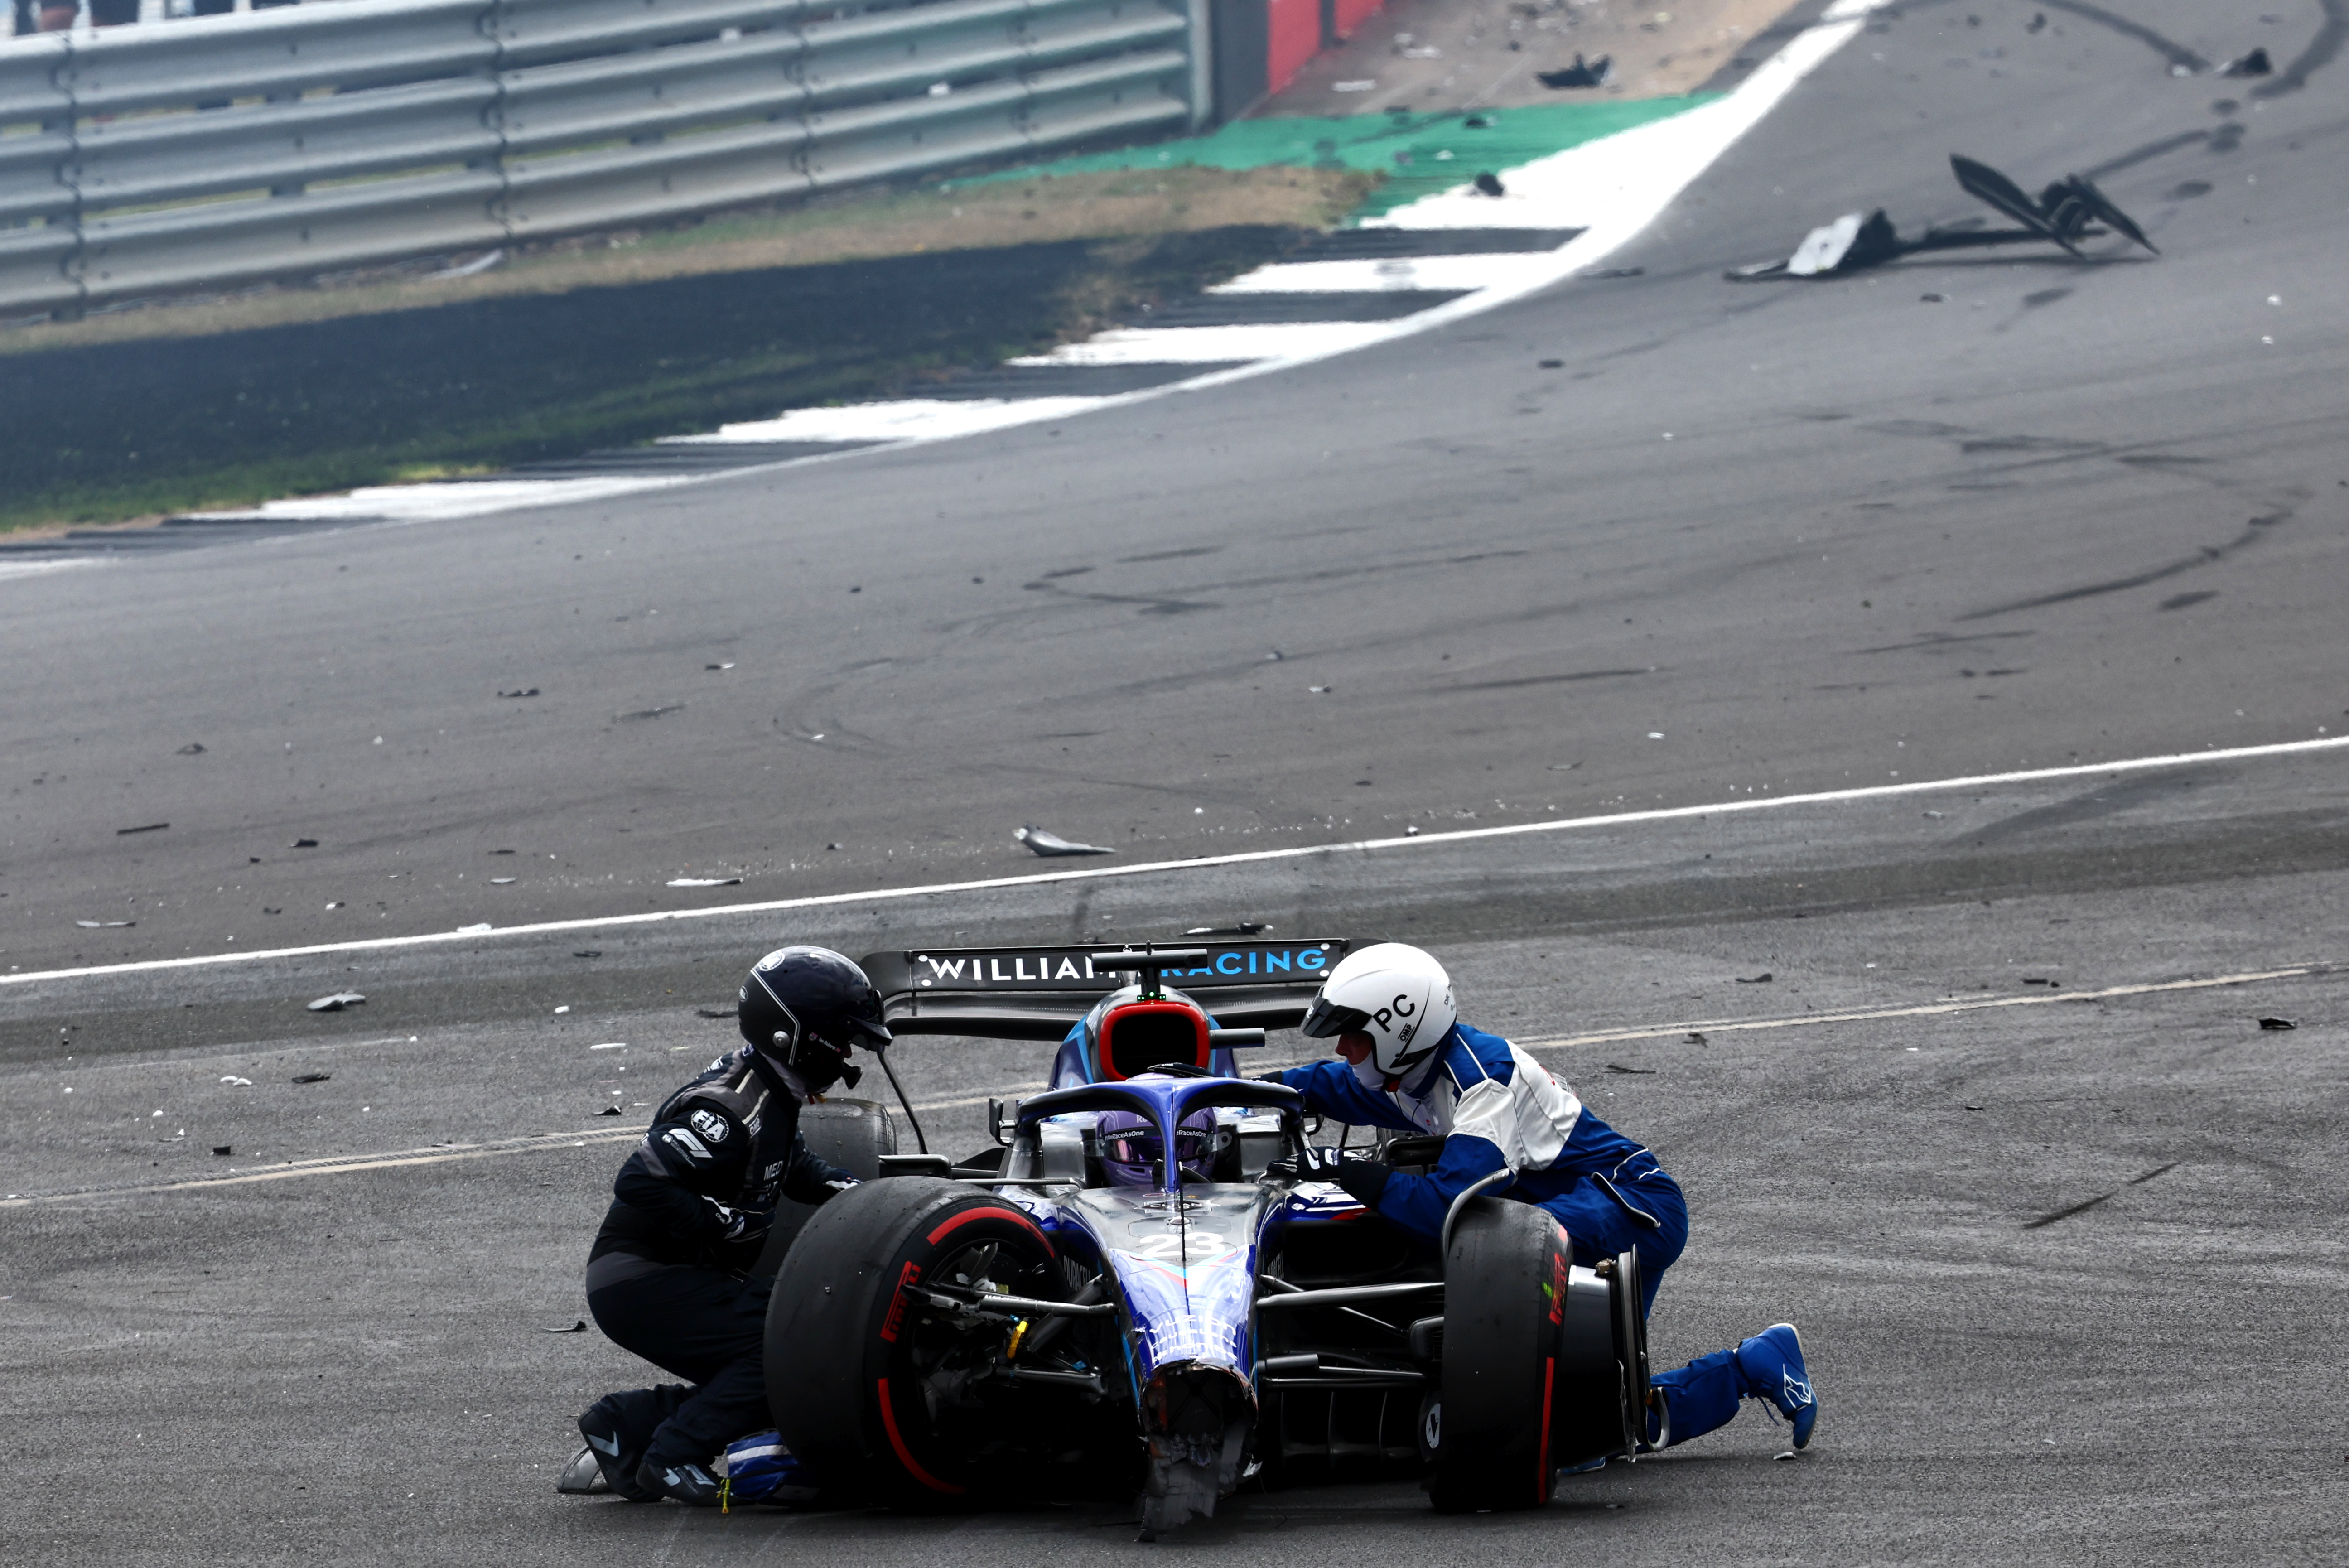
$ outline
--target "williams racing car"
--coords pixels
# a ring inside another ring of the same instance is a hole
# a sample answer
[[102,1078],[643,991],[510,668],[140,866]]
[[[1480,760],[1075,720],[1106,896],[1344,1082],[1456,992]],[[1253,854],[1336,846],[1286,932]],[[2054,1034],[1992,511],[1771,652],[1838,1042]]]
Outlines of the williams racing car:
[[[988,1111],[992,1144],[961,1159],[895,1152],[879,1106],[823,1106],[882,1175],[778,1231],[768,1262],[781,1265],[767,1326],[768,1389],[781,1438],[828,1497],[927,1510],[1017,1499],[1140,1496],[1144,1536],[1205,1514],[1251,1477],[1274,1484],[1349,1473],[1417,1472],[1441,1511],[1541,1507],[1560,1468],[1638,1451],[1648,1373],[1635,1254],[1576,1268],[1568,1239],[1544,1210],[1470,1192],[1451,1208],[1440,1251],[1414,1243],[1315,1173],[1330,1156],[1295,1090],[1239,1075],[1233,1053],[1300,1021],[1324,971],[1356,943],[1254,940],[1179,949],[1080,947],[885,952],[865,958],[893,1033],[1062,1041],[1048,1091]],[[1405,1170],[1433,1166],[1439,1139],[1392,1138],[1378,1153]]]

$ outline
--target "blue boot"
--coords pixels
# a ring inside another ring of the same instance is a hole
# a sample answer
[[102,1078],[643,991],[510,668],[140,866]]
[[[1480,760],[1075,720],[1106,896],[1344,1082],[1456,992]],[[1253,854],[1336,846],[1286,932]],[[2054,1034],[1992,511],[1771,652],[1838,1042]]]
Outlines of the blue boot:
[[1743,1343],[1735,1353],[1736,1368],[1748,1396],[1764,1401],[1791,1423],[1794,1446],[1798,1449],[1806,1446],[1815,1426],[1818,1409],[1795,1326],[1782,1323]]

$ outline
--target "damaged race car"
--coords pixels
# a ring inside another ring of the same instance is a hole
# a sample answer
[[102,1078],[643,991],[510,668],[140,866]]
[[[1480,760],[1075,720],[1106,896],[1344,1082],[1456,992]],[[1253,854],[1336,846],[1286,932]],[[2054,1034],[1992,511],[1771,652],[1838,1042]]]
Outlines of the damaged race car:
[[[1248,940],[1211,947],[939,950],[867,956],[893,1033],[1062,1041],[1049,1091],[988,1111],[992,1144],[957,1162],[931,1154],[871,1156],[881,1175],[812,1213],[789,1241],[767,1323],[767,1383],[781,1438],[826,1499],[926,1510],[1044,1498],[1139,1498],[1144,1537],[1205,1514],[1250,1478],[1283,1484],[1330,1476],[1419,1475],[1439,1511],[1524,1509],[1547,1503],[1559,1469],[1639,1451],[1649,1377],[1636,1254],[1582,1269],[1549,1212],[1469,1191],[1451,1207],[1439,1250],[1417,1244],[1323,1179],[1333,1151],[1311,1147],[1319,1126],[1290,1087],[1239,1076],[1233,1054],[1300,1021],[1326,969],[1358,943]],[[1378,1153],[1401,1169],[1432,1165],[1439,1139],[1394,1137]]]

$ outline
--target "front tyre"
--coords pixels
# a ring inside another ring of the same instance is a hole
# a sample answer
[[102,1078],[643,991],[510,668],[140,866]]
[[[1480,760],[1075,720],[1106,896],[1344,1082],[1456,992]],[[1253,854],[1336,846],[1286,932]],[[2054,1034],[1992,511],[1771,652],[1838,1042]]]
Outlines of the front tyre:
[[767,1321],[765,1362],[770,1401],[782,1439],[832,1495],[867,1497],[904,1508],[950,1508],[974,1501],[987,1449],[1000,1437],[969,1390],[990,1368],[1006,1335],[994,1323],[933,1309],[921,1287],[945,1283],[1042,1298],[1063,1293],[1052,1246],[1030,1216],[1004,1199],[943,1179],[898,1178],[853,1188],[820,1210],[800,1234],[778,1279]]
[[1571,1267],[1568,1241],[1552,1215],[1534,1205],[1479,1198],[1461,1215],[1445,1263],[1445,1315],[1438,1428],[1423,1435],[1437,1438],[1428,1490],[1441,1511],[1524,1509],[1547,1505],[1557,1480],[1550,1420],[1558,1373],[1557,1348]]

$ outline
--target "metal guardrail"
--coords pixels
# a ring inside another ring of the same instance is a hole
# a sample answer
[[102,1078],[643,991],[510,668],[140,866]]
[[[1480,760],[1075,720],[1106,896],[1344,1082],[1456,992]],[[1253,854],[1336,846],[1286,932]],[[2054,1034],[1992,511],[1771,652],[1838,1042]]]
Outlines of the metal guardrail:
[[870,6],[798,0],[346,0],[80,33],[0,39],[0,315],[76,311],[89,304],[476,249],[667,218],[1072,144],[1198,127],[1213,113],[1207,0],[905,0]]

